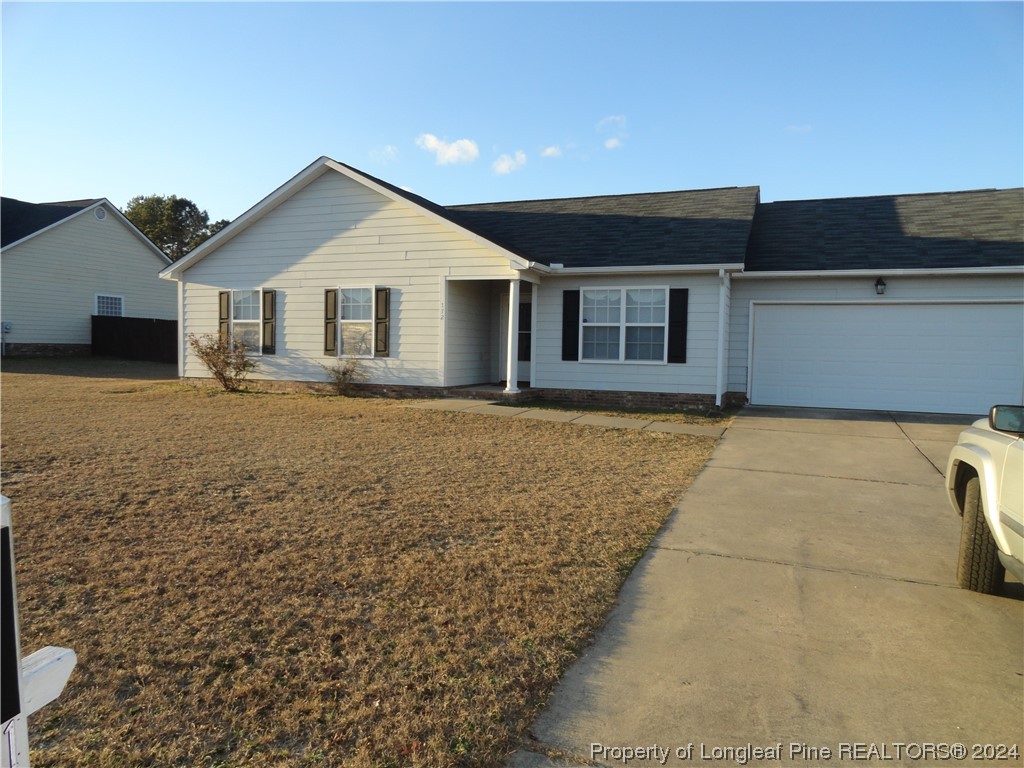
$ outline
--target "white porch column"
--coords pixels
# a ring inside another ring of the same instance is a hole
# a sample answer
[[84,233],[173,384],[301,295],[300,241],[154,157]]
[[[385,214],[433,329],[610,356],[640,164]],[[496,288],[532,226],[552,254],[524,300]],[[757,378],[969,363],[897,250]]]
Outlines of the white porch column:
[[506,384],[505,393],[514,394],[521,392],[517,387],[518,373],[518,335],[520,292],[520,279],[512,279],[510,283],[507,341],[506,370]]

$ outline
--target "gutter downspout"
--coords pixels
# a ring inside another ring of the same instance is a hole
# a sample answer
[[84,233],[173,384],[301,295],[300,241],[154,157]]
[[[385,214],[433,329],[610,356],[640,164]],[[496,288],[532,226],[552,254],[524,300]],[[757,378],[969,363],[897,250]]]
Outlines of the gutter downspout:
[[728,352],[727,335],[728,308],[731,288],[731,275],[724,269],[719,269],[719,306],[716,384],[716,407],[722,407],[725,384],[725,370],[726,356]]

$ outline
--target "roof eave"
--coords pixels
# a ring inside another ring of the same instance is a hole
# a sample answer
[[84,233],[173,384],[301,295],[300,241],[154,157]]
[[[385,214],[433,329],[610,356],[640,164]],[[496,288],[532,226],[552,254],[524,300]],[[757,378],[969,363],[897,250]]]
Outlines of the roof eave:
[[1024,274],[1024,265],[1015,266],[936,268],[892,268],[829,270],[802,270],[772,271],[744,270],[734,276],[738,278],[767,279],[790,278],[853,277],[903,276],[914,277],[964,275],[1009,275]]
[[738,272],[743,268],[742,262],[730,262],[728,263],[719,263],[679,265],[652,265],[596,267],[550,267],[550,274],[554,276],[563,275],[591,275],[644,274],[699,273]]

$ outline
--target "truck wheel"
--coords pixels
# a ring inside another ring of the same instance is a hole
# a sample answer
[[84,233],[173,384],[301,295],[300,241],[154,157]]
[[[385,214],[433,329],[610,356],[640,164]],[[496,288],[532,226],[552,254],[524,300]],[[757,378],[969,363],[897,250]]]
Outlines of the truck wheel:
[[1005,570],[998,558],[996,544],[985,519],[980,494],[980,482],[978,477],[972,477],[966,484],[957,575],[958,584],[963,588],[987,594],[994,594],[1000,590],[1004,582]]

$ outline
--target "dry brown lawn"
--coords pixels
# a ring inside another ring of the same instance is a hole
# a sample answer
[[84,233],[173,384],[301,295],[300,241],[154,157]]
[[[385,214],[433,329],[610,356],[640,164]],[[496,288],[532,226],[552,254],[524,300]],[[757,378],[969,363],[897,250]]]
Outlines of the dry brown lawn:
[[24,653],[48,644],[71,646],[80,659],[63,696],[30,719],[34,766],[493,766],[514,750],[561,674],[607,615],[621,582],[713,449],[712,439],[410,409],[399,401],[292,395],[227,394],[181,386],[168,366],[79,360],[54,362],[6,361],[2,378],[3,493],[12,499]]

